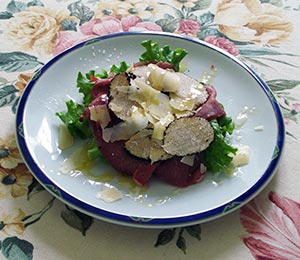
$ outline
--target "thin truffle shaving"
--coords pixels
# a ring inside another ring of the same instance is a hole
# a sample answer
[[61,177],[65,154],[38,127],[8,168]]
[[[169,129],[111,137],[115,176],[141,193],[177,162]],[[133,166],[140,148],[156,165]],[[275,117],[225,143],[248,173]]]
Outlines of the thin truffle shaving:
[[166,152],[172,155],[183,156],[200,152],[206,149],[213,140],[214,138],[214,133],[213,129],[208,121],[202,118],[198,117],[188,117],[177,119],[170,124],[165,133],[163,148]]

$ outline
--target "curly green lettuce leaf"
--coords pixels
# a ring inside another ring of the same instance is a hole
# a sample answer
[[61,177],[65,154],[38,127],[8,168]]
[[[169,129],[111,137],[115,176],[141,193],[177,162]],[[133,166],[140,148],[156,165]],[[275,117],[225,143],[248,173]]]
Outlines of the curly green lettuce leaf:
[[92,98],[91,91],[94,85],[94,81],[91,80],[91,76],[95,76],[95,72],[96,71],[92,70],[85,74],[85,75],[80,72],[78,73],[77,80],[77,87],[79,90],[79,92],[83,94],[83,103],[82,101],[83,106],[87,106],[92,100]]
[[99,148],[96,140],[94,136],[90,141],[88,147],[88,157],[91,161],[95,160],[99,158],[103,158],[103,156]]
[[235,126],[231,117],[225,116],[223,116],[217,119],[218,126],[219,127],[215,126],[216,130],[220,131],[220,132],[224,137],[227,134],[231,135],[233,133]]
[[207,149],[203,152],[204,156],[204,163],[208,170],[214,173],[219,172],[223,170],[230,165],[232,159],[232,155],[235,155],[238,150],[226,142],[226,134],[232,135],[234,128],[234,124],[231,118],[226,116],[219,117],[221,118],[211,120],[210,122],[213,128],[214,132],[214,139]]
[[111,66],[110,71],[111,73],[116,74],[124,72],[126,72],[129,67],[129,66],[125,61],[121,61],[119,66],[113,65]]
[[169,46],[167,45],[160,47],[159,46],[158,42],[154,42],[150,39],[142,42],[141,44],[146,50],[145,52],[141,54],[140,61],[149,61],[154,62],[152,61],[160,62],[158,61],[167,62],[173,65],[175,70],[179,72],[180,63],[183,59],[188,53],[187,51],[181,48],[176,48],[175,50],[171,50]]
[[[81,139],[85,139],[91,136],[91,132],[90,128],[86,119],[82,119],[83,112],[85,107],[86,107],[91,103],[92,99],[92,89],[97,79],[104,79],[109,77],[109,73],[103,69],[100,73],[96,73],[95,70],[91,70],[85,74],[79,72],[77,76],[77,87],[79,91],[83,96],[82,104],[75,103],[74,101],[70,100],[66,102],[67,110],[68,111],[58,112],[56,114],[62,121],[65,124],[72,135],[80,137]],[[125,62],[121,62],[119,66],[112,65],[110,69],[110,73],[114,73],[115,74],[126,71],[129,66]]]
[[[83,75],[80,71],[78,74],[77,79],[77,87],[79,90],[79,92],[83,94],[83,100],[82,104],[85,106],[88,106],[92,100],[92,94],[91,96],[92,89],[97,79],[104,79],[109,77],[109,73],[106,69],[102,69],[101,73],[96,73],[95,70],[91,70],[87,73]],[[123,72],[125,72],[129,67],[129,66],[126,62],[122,61],[119,66],[113,64],[110,68],[110,73],[117,74]]]
[[68,111],[58,112],[56,114],[62,121],[66,126],[71,134],[76,137],[78,137],[82,139],[86,139],[92,136],[92,133],[88,122],[86,119],[82,119],[82,116],[84,112],[84,106],[75,102],[71,100],[70,100],[66,102],[67,110]]

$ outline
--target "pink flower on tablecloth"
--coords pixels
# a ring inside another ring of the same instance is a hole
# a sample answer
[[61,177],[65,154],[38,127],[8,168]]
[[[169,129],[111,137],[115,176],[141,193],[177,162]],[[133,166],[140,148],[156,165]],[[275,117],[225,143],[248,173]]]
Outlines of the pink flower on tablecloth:
[[138,17],[134,15],[131,15],[121,18],[122,27],[124,31],[128,31],[137,24],[141,22],[141,19]]
[[52,51],[53,55],[56,55],[73,46],[83,41],[91,39],[95,37],[95,35],[85,35],[80,32],[70,31],[60,31],[58,34],[58,41]]
[[284,123],[285,125],[289,125],[290,121],[288,118],[284,118]]
[[262,201],[257,198],[241,208],[240,215],[240,220],[242,225],[249,234],[249,236],[243,236],[243,242],[250,250],[255,259],[260,260],[300,260],[300,203],[294,201],[288,198],[279,196],[274,192],[269,192],[269,201]]
[[150,22],[138,22],[138,23],[128,29],[128,31],[156,31],[161,32],[162,30],[162,28],[158,25],[156,23]]
[[214,45],[226,51],[235,56],[237,56],[239,55],[239,51],[235,44],[228,40],[222,37],[210,36],[208,36],[203,40]]
[[181,33],[189,35],[196,35],[200,30],[200,23],[196,21],[192,20],[182,19],[184,20],[180,20],[179,25],[179,27],[178,32]]
[[88,35],[92,35],[99,36],[113,33],[122,32],[123,30],[122,24],[120,20],[116,18],[109,16],[107,16],[100,19],[98,19],[92,20],[84,24],[80,27],[80,30],[83,34]]
[[294,103],[293,102],[292,107],[293,110],[298,112],[299,110],[300,112],[300,103]]
[[95,19],[91,20],[80,26],[78,31],[62,31],[58,33],[58,40],[56,45],[53,50],[53,54],[56,55],[60,53],[66,49],[74,45],[83,41],[91,39],[97,36],[99,36],[114,33],[130,31],[162,31],[162,28],[158,25],[152,22],[144,22],[138,17],[133,15],[129,15],[120,19],[110,16],[106,16],[99,19]]

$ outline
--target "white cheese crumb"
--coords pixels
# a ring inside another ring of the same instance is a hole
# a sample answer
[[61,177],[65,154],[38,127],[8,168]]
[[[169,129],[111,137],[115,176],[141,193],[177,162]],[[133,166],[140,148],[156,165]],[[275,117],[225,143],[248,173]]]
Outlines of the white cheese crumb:
[[233,157],[232,162],[231,162],[233,166],[237,167],[241,166],[246,165],[249,163],[249,146],[243,145],[239,145],[241,146],[236,146],[237,150],[238,149],[236,153]]
[[253,130],[258,131],[263,131],[264,130],[264,126],[263,125],[259,125],[253,128],[255,129]]
[[249,115],[253,114],[255,111],[255,107],[250,108],[247,106],[246,105],[236,117],[234,120],[235,125],[237,129],[242,128],[245,123],[247,122]]
[[100,199],[106,202],[111,203],[116,201],[122,199],[123,195],[122,194],[116,187],[112,186],[105,186],[101,191],[96,194],[96,198],[99,199]]
[[207,171],[207,167],[205,165],[201,163],[200,166],[200,171],[201,173],[205,173]]
[[245,124],[248,119],[248,115],[246,113],[242,112],[241,113],[240,112],[236,118],[235,117],[234,123],[236,127],[240,128]]

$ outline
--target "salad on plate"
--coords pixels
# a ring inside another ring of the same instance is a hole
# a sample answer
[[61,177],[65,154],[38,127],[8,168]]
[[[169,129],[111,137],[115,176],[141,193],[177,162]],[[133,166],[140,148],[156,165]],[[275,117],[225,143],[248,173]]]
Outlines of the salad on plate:
[[[88,153],[90,160],[95,160],[99,157],[103,157],[109,164],[121,174],[132,176],[133,180],[139,185],[146,185],[153,176],[170,184],[180,187],[186,187],[200,182],[208,171],[214,173],[223,171],[231,165],[233,160],[237,163],[238,148],[230,144],[227,137],[233,133],[234,127],[233,120],[227,115],[224,106],[218,102],[216,89],[206,82],[189,77],[183,69],[182,61],[189,52],[180,48],[172,50],[168,45],[160,47],[158,42],[154,42],[150,39],[140,43],[145,49],[136,63],[128,65],[124,60],[118,65],[112,65],[109,70],[103,70],[99,72],[92,70],[84,74],[79,71],[77,79],[77,88],[83,95],[82,102],[78,103],[72,100],[66,102],[67,110],[56,113],[73,137],[90,140]],[[244,160],[242,164],[248,163]]]

